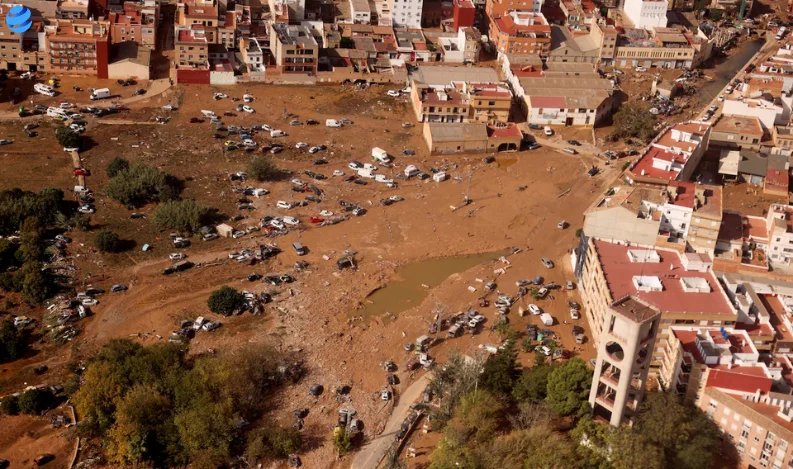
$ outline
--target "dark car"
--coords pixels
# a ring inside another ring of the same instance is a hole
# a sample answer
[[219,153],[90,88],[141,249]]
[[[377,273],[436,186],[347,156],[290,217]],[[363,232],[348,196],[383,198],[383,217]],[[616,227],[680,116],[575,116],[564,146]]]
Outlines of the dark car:
[[313,161],[313,165],[323,165],[328,164],[328,161],[324,159],[317,159]]
[[415,154],[416,153],[412,150],[407,149],[403,149],[402,153],[407,156],[414,156]]
[[321,199],[315,196],[310,196],[312,195],[305,197],[305,200],[317,203],[321,203]]
[[255,281],[256,281],[262,278],[262,275],[260,274],[254,273],[247,275],[247,280],[252,282]]
[[567,142],[572,145],[577,146],[581,146],[581,143],[576,140],[568,140]]
[[214,139],[221,139],[226,138],[221,134],[215,133],[213,136]]
[[530,123],[529,125],[528,123],[529,128],[535,130],[541,130],[542,128],[543,127],[537,124]]
[[352,182],[359,185],[366,185],[368,184],[367,181],[360,179],[356,179]]
[[55,459],[55,456],[51,454],[47,453],[37,456],[34,460],[34,465],[37,466],[41,466]]
[[191,117],[190,119],[190,123],[203,123],[204,121],[203,119],[196,117]]
[[319,123],[319,122],[313,119],[308,119],[307,121],[306,119],[306,124],[309,125],[318,125]]

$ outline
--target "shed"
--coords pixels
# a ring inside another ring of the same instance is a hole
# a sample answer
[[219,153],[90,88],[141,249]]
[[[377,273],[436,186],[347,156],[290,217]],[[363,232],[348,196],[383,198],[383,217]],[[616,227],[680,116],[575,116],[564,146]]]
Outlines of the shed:
[[216,226],[216,229],[219,235],[223,237],[232,237],[234,230],[232,227],[226,224],[221,224]]

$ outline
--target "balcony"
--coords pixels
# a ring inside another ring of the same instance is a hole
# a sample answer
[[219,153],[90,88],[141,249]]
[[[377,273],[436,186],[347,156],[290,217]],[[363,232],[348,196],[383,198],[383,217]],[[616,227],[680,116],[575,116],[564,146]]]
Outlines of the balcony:
[[610,410],[614,410],[614,401],[615,393],[609,393],[602,395],[597,395],[595,399],[597,403]]

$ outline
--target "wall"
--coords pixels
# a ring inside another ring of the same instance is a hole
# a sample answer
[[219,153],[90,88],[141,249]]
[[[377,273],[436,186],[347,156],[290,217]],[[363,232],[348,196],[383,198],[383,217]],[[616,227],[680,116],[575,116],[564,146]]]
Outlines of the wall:
[[210,74],[209,70],[194,70],[180,69],[176,71],[177,83],[198,84],[210,84]]
[[209,74],[209,83],[213,85],[231,85],[236,84],[236,80],[233,71],[211,71]]
[[132,77],[139,79],[147,80],[150,78],[149,69],[147,66],[139,64],[126,60],[126,61],[108,64],[108,78],[113,79],[124,79]]

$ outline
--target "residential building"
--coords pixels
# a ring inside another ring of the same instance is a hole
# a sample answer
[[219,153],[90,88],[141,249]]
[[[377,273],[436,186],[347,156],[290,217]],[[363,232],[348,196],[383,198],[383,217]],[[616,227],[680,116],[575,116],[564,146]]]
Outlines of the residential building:
[[685,253],[670,249],[628,246],[582,236],[580,243],[573,254],[573,262],[587,319],[590,325],[593,340],[600,350],[609,327],[608,321],[612,314],[613,305],[621,299],[632,296],[661,312],[661,321],[656,340],[658,347],[652,350],[652,367],[660,366],[670,325],[693,324],[703,327],[725,327],[735,325],[739,316],[712,271],[712,260],[707,254]]
[[152,50],[156,48],[156,33],[158,26],[159,9],[157,5],[142,7],[129,2],[124,4],[124,10],[120,11],[114,11],[109,13],[109,20],[111,24],[111,38],[112,44],[120,44],[126,42],[133,42]]
[[773,144],[778,149],[782,149],[786,155],[790,156],[791,152],[793,149],[793,127],[787,126],[775,126],[772,128]]
[[745,98],[741,100],[728,99],[724,101],[721,111],[724,116],[735,116],[754,117],[758,118],[764,129],[769,131],[777,125],[783,126],[788,124],[790,113],[785,111],[785,107],[777,100],[757,99]]
[[785,265],[789,265],[793,256],[793,205],[771,204],[767,217],[767,223],[769,231],[769,242],[768,256],[772,262]]
[[[265,53],[260,44],[258,38],[241,38],[239,45],[241,58],[247,69],[252,80],[257,79],[263,79],[266,69],[267,61],[265,61]],[[270,58],[268,54],[266,58]]]
[[631,21],[636,28],[644,29],[659,28],[666,28],[667,24],[667,13],[668,7],[667,0],[626,0],[623,7],[626,15]]
[[593,381],[590,392],[589,402],[595,416],[603,419],[616,427],[629,422],[638,409],[643,399],[656,335],[660,325],[661,311],[636,296],[624,296],[604,308],[603,327],[601,331]]
[[45,37],[41,33],[46,18],[53,18],[55,14],[55,2],[36,2],[32,4],[25,3],[30,9],[33,24],[30,29],[21,35],[10,30],[6,23],[6,17],[13,4],[0,4],[0,66],[6,70],[41,71],[46,70],[48,65],[48,55],[45,51]]
[[543,0],[514,0],[510,1],[506,0],[486,0],[485,9],[487,16],[491,18],[508,14],[509,11],[513,10],[523,12],[531,12],[537,14],[541,13],[542,10]]
[[[549,70],[538,74],[531,73],[524,77],[514,75],[510,82],[518,97],[528,123],[541,125],[594,126],[611,113],[613,87],[610,81],[602,78],[592,70],[592,65],[555,62],[548,64]],[[571,74],[563,70],[570,67],[575,69]],[[581,67],[589,71],[580,71]]]
[[371,8],[369,4],[369,0],[349,0],[350,14],[351,19],[354,24],[371,24]]
[[587,34],[574,34],[568,27],[555,25],[551,25],[551,47],[548,53],[547,62],[578,62],[595,64],[599,62],[601,53],[600,45],[596,40],[597,36],[591,32]]
[[462,28],[472,28],[474,25],[476,14],[476,6],[469,0],[454,0],[453,5],[454,5],[453,16],[453,30],[458,31]]
[[719,162],[719,174],[723,176],[724,180],[743,182],[758,186],[763,185],[765,194],[778,195],[786,198],[788,194],[789,178],[789,171],[790,167],[788,157],[780,153],[767,154],[746,150],[722,150]]
[[602,65],[607,66],[615,66],[614,58],[619,37],[617,29],[612,25],[608,25],[601,22],[595,22],[590,28],[590,33],[594,42],[598,45],[600,52],[600,60]]
[[430,57],[436,61],[440,61],[448,63],[474,63],[478,62],[481,49],[481,34],[476,28],[470,27],[462,27],[456,32],[442,32],[428,31],[423,33],[429,48],[434,54]]
[[692,121],[678,123],[669,128],[654,139],[641,156],[629,166],[625,173],[626,179],[630,184],[666,184],[671,180],[686,181],[690,179],[698,165],[707,147],[712,126],[706,122]]
[[209,43],[206,38],[204,28],[200,25],[196,25],[188,29],[182,29],[177,31],[177,35],[175,39],[175,46],[177,58],[178,68],[208,69],[209,65],[209,53],[208,49]]
[[491,152],[514,151],[519,150],[523,135],[517,125],[513,124],[455,123],[450,124],[432,123],[424,123],[423,135],[431,154],[450,154],[468,152]]
[[500,16],[490,16],[490,39],[499,55],[504,54],[538,55],[545,58],[549,53],[551,48],[551,28],[542,13],[526,12],[511,10]]
[[712,50],[712,43],[704,35],[694,34],[680,28],[662,28],[658,27],[650,31],[638,28],[626,28],[623,33],[618,35],[613,61],[614,66],[631,68],[641,66],[648,68],[694,68],[710,57]]
[[416,29],[421,28],[421,21],[423,4],[423,0],[389,0],[390,6],[390,14],[393,27],[415,28]]
[[89,0],[65,0],[58,3],[57,18],[62,19],[89,19]]
[[448,89],[436,89],[414,81],[411,92],[415,112],[419,122],[448,123],[508,121],[512,97],[509,89],[501,85],[473,83],[452,83]]
[[753,117],[730,115],[723,115],[717,120],[713,126],[710,137],[709,142],[710,147],[733,149],[759,150],[765,133],[758,117]]
[[106,21],[97,21],[81,19],[73,20],[56,20],[44,27],[45,37],[45,50],[48,58],[47,71],[53,73],[93,76],[102,79],[108,78],[108,68],[110,48],[110,23]]
[[317,41],[309,28],[302,25],[288,25],[281,23],[270,24],[270,49],[275,59],[276,65],[280,67],[283,73],[305,73],[316,74],[317,68],[319,47]]

